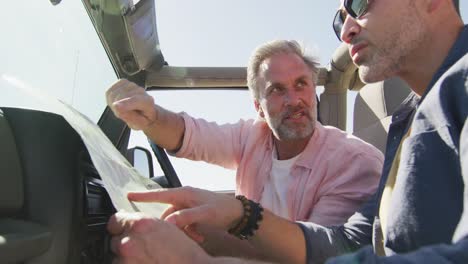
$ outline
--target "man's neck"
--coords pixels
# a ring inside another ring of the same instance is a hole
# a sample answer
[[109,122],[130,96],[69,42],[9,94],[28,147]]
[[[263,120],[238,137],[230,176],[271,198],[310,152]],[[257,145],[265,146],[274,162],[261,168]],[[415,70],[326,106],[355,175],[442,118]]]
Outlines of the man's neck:
[[432,33],[430,37],[418,51],[406,61],[407,67],[399,73],[399,77],[406,81],[415,93],[420,96],[424,94],[434,75],[449,54],[450,50],[456,41],[463,28],[463,24],[444,27],[445,30],[438,31],[437,34]]
[[276,138],[273,139],[276,148],[278,161],[279,160],[285,160],[290,159],[300,154],[306,147],[309,141],[312,136],[303,139],[291,140],[279,140]]

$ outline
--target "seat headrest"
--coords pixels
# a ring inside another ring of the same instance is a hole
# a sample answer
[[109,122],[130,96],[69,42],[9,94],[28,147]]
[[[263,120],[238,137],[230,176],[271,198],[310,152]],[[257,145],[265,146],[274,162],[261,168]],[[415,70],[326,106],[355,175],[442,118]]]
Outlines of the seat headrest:
[[410,88],[405,82],[398,78],[393,78],[380,82],[367,84],[360,90],[355,102],[354,126],[360,128],[366,127],[375,122],[388,116],[391,116],[396,109],[407,96],[410,92]]
[[394,78],[379,82],[365,85],[359,92],[356,98],[354,108],[354,113],[353,134],[370,143],[383,152],[385,152],[387,134],[393,113],[410,92],[410,89],[408,85],[400,79]]

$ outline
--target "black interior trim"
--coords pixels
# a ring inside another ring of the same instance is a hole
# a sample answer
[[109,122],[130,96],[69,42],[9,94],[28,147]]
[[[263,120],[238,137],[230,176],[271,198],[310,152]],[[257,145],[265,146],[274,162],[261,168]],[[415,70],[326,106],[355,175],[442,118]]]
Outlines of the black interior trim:
[[48,250],[51,246],[52,236],[51,232],[44,226],[34,223],[16,219],[5,219],[0,219],[0,233],[6,242],[0,244],[0,258],[2,263],[18,263],[39,256]]
[[151,142],[150,143],[151,147],[162,169],[167,180],[168,187],[173,188],[177,187],[181,187],[182,185],[169,159],[165,150],[159,146]]
[[[2,108],[5,117],[10,125],[18,151],[18,155],[23,172],[24,204],[20,211],[10,216],[0,216],[1,220],[13,219],[45,227],[43,231],[37,227],[39,238],[46,240],[46,232],[50,232],[50,242],[44,243],[47,248],[40,256],[34,258],[34,263],[39,264],[62,263],[72,264],[83,263],[111,263],[108,247],[108,237],[105,227],[109,216],[115,211],[110,201],[106,199],[107,194],[104,188],[99,184],[100,180],[90,161],[85,147],[79,136],[62,117],[54,114],[39,111],[11,108]],[[16,250],[21,252],[26,247],[21,247]],[[93,187],[89,186],[90,181],[94,183]],[[39,250],[43,246],[36,245]]]

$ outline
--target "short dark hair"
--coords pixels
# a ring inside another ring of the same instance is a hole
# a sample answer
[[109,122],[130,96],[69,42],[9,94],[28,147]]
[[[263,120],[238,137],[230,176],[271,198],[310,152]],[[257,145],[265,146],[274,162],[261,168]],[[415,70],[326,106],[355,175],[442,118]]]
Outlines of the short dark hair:
[[459,1],[460,0],[453,0],[453,3],[458,13],[459,14],[460,14]]

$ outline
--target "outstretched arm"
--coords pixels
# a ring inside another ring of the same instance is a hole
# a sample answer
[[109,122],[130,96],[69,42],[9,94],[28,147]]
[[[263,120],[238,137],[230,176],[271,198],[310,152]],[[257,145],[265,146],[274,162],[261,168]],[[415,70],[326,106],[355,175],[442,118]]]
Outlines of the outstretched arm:
[[214,258],[205,253],[195,242],[191,240],[173,225],[166,222],[155,219],[140,213],[134,213],[118,212],[110,218],[108,225],[108,231],[112,235],[111,246],[111,250],[115,253],[116,257],[113,263],[134,263],[143,264],[176,263],[215,264],[219,263],[228,264],[235,264],[239,263],[252,264],[261,264],[261,262],[231,258]]
[[[162,218],[183,230],[196,241],[200,242],[204,239],[190,227],[192,227],[197,224],[204,224],[226,230],[236,225],[241,219],[243,215],[243,207],[240,201],[232,197],[203,190],[187,187],[172,189],[141,193],[128,193],[128,199],[141,202],[158,202],[171,204],[171,207],[163,214]],[[302,230],[296,223],[286,220],[267,211],[264,211],[263,220],[255,234],[249,241],[260,253],[263,256],[268,256],[268,260],[271,260],[282,263],[305,263],[305,242]]]

